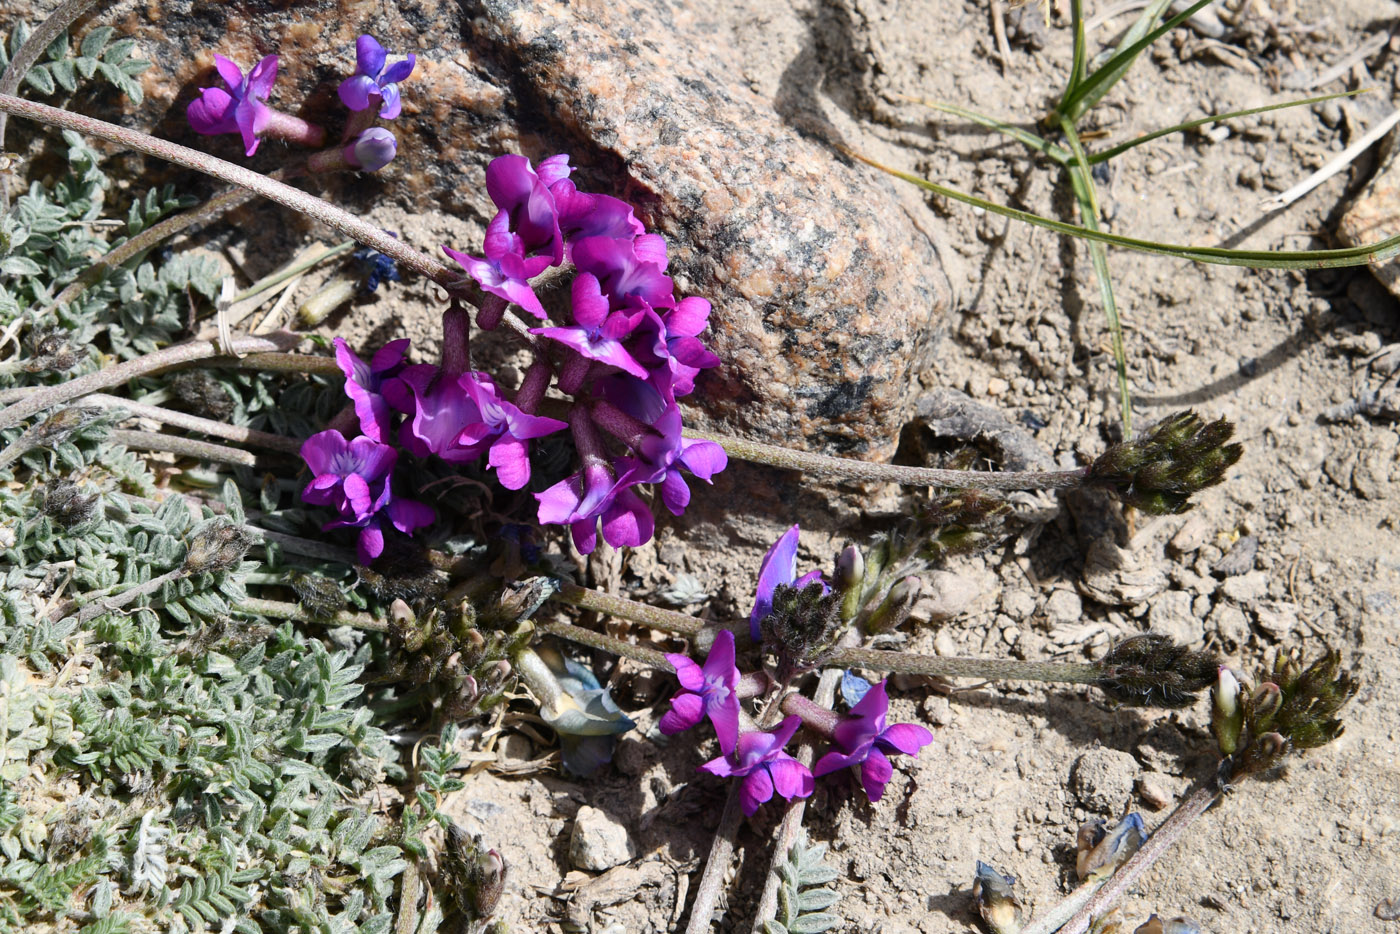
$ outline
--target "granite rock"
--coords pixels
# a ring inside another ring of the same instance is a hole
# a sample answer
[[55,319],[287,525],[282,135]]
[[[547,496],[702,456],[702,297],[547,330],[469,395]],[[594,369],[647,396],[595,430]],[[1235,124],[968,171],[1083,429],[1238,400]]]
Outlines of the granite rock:
[[[369,0],[232,0],[215,4],[170,1],[123,6],[105,17],[157,64],[142,76],[147,100],[125,117],[126,123],[243,163],[236,138],[196,138],[183,119],[185,106],[210,79],[215,51],[248,67],[265,53],[281,55],[279,79],[270,103],[337,130],[342,114],[334,88],[352,68],[354,40],[360,31],[375,34],[393,56],[415,51],[419,66],[403,88],[404,114],[396,123],[400,156],[383,178],[349,178],[333,185],[328,194],[359,209],[390,198],[412,212],[443,211],[484,223],[493,213],[484,189],[484,166],[502,152],[521,152],[534,159],[569,151],[580,188],[626,197],[646,224],[670,240],[673,274],[682,293],[705,295],[715,304],[708,342],[726,363],[702,379],[694,398],[713,427],[783,444],[871,458],[888,458],[913,404],[914,377],[928,366],[951,295],[937,250],[911,217],[908,195],[880,173],[846,159],[804,120],[784,116],[742,78],[737,44],[725,38],[743,17],[726,6],[630,0],[572,2],[533,0],[373,2]],[[286,155],[282,144],[265,144],[250,165],[267,171]],[[14,4],[10,11],[35,23],[52,4],[31,1]],[[101,14],[79,21],[76,35],[104,21]],[[456,243],[472,252],[480,243]]]

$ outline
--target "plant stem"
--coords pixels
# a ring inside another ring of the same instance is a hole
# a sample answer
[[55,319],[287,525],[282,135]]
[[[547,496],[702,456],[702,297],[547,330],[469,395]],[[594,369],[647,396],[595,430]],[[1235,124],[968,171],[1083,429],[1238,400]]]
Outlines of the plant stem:
[[655,607],[615,595],[607,594],[571,583],[560,581],[558,590],[549,599],[585,609],[620,617],[662,630],[694,636],[707,626],[704,621],[687,614]]
[[83,605],[80,599],[69,600],[52,609],[49,614],[50,621],[59,621],[71,614],[81,606],[77,621],[80,626],[88,623],[98,617],[123,607],[141,597],[156,592],[167,583],[187,574],[183,565],[114,596],[98,599],[94,602]]
[[706,934],[710,931],[713,911],[733,855],[735,840],[743,818],[740,802],[741,782],[731,780],[729,793],[722,814],[692,906],[685,934]]
[[[777,869],[786,859],[801,830],[807,799],[797,797],[789,802],[773,846],[772,856],[763,891],[759,901],[752,930],[754,934],[764,934],[764,923],[776,916],[779,887],[782,879]],[[813,702],[828,709],[833,702],[841,679],[841,671],[833,669],[823,672],[814,693]],[[798,748],[796,758],[809,769],[815,757],[815,747],[813,743],[805,741]]]
[[537,621],[536,626],[539,631],[641,662],[664,671],[673,672],[674,668],[662,652],[637,645],[618,638],[567,623],[548,621]]
[[130,129],[71,112],[6,95],[0,95],[0,110],[40,122],[110,141],[124,147],[202,172],[225,182],[248,189],[268,199],[298,211],[388,256],[447,288],[464,276],[432,256],[418,251],[372,224],[322,199],[256,172],[198,151]]
[[718,444],[730,455],[739,459],[796,471],[813,476],[825,476],[855,481],[891,482],[905,485],[987,490],[1010,490],[1071,489],[1085,485],[1087,468],[1058,471],[1014,471],[1003,472],[965,471],[914,467],[867,462],[786,448],[708,432],[689,430],[685,437],[708,440]]
[[216,365],[233,366],[243,369],[298,374],[332,376],[345,376],[334,357],[321,355],[292,353],[263,352],[248,354],[241,358],[223,357],[211,363]]
[[299,604],[248,597],[233,607],[234,611],[247,615],[257,615],[329,626],[348,626],[369,631],[386,632],[389,627],[387,621],[374,618],[368,614],[345,611],[340,611],[326,617],[315,617],[305,612]]
[[1023,928],[1020,934],[1032,934],[1037,931],[1041,934],[1050,934],[1057,931],[1069,921],[1108,880],[1108,878],[1090,880],[1081,884],[1027,928]]
[[1096,917],[1100,916],[1137,881],[1140,876],[1173,845],[1180,839],[1189,826],[1207,810],[1220,796],[1219,785],[1212,781],[1199,788],[1180,804],[1142,845],[1092,896],[1062,927],[1050,927],[1049,922],[1055,919],[1054,912],[1043,920],[1023,930],[1023,934],[1085,934]]
[[151,432],[116,429],[109,433],[108,440],[113,443],[120,444],[130,449],[171,453],[183,457],[189,457],[237,466],[255,467],[262,463],[261,459],[248,452],[208,442]]
[[[1131,395],[1121,323],[1108,265],[1106,248],[1101,242],[1089,241],[1087,245],[1109,325],[1112,350],[1119,389],[1123,436],[1129,439],[1132,435],[1132,418]],[[1061,116],[1061,128],[1074,155],[1075,164],[1066,166],[1076,198],[1079,203],[1083,225],[1090,230],[1099,230],[1099,206],[1087,157],[1071,120]]]
[[[67,382],[37,389],[16,402],[0,410],[0,430],[15,426],[25,419],[46,409],[92,393],[120,385],[132,379],[196,361],[217,357],[223,352],[215,341],[193,341],[173,346],[114,366],[104,368]],[[266,336],[241,338],[230,341],[229,349],[235,354],[286,350],[300,342],[300,336],[283,332]]]
[[284,436],[233,425],[101,393],[95,393],[81,399],[79,403],[92,403],[105,408],[121,408],[127,410],[132,417],[146,418],[187,430],[198,431],[211,436],[290,454],[299,454],[301,442]]
[[[0,95],[15,95],[22,80],[43,52],[67,27],[97,2],[97,0],[66,0],[55,9],[23,43],[8,64],[0,80]],[[4,150],[4,140],[8,114],[0,111],[0,151]],[[8,210],[8,188],[6,184],[0,206]]]
[[994,680],[1018,680],[1093,684],[1098,681],[1102,673],[1095,663],[1069,663],[983,658],[929,656],[861,648],[837,648],[821,659],[821,665],[842,668],[864,668],[881,671]]

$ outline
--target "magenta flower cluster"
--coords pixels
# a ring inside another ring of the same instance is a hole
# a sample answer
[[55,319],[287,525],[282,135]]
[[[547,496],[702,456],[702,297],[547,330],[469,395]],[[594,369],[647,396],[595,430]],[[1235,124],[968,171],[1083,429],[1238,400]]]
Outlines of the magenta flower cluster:
[[[701,666],[682,654],[667,654],[681,685],[659,727],[667,736],[682,733],[707,718],[715,728],[722,754],[699,768],[715,776],[743,778],[739,796],[745,813],[751,815],[775,794],[787,799],[811,795],[815,778],[850,767],[859,767],[862,785],[870,801],[879,802],[893,773],[890,754],[915,755],[934,738],[926,728],[911,724],[887,724],[889,701],[884,680],[873,685],[844,718],[803,698],[796,698],[801,715],[791,715],[771,731],[745,729],[739,694],[742,677],[736,665],[735,637],[732,631],[720,630],[706,660]],[[778,585],[799,586],[819,579],[820,572],[812,572],[794,582],[798,529],[795,525],[770,548],[760,569],[752,627],[771,611],[774,592]],[[835,744],[810,770],[784,750],[805,719],[808,725]]]
[[[199,96],[187,106],[186,115],[193,130],[202,135],[241,134],[246,156],[253,156],[264,138],[274,137],[311,146],[321,146],[326,137],[323,128],[277,110],[267,103],[277,76],[279,60],[277,55],[264,56],[245,76],[238,64],[220,55],[215,55],[215,69],[226,87],[203,87]],[[387,65],[388,52],[372,36],[361,35],[356,44],[356,73],[339,84],[339,97],[355,113],[339,146],[307,160],[310,171],[347,167],[364,171],[378,171],[396,156],[397,138],[386,128],[369,126],[376,109],[379,117],[392,121],[402,110],[398,83],[409,77],[417,60],[411,53],[403,60]]]
[[[654,523],[650,505],[637,494],[642,487],[656,485],[663,505],[680,516],[691,499],[686,473],[708,482],[728,464],[725,452],[715,443],[684,438],[678,398],[692,392],[698,372],[719,362],[698,337],[707,325],[711,305],[700,297],[676,298],[674,282],[666,273],[668,249],[662,236],[647,233],[627,203],[606,195],[581,192],[569,178],[574,171],[566,155],[551,156],[535,167],[523,156],[509,155],[495,159],[486,171],[487,192],[498,210],[487,230],[481,258],[443,247],[490,296],[477,321],[490,329],[510,304],[547,324],[534,329],[558,374],[558,389],[574,398],[568,422],[581,463],[578,472],[538,494],[540,523],[567,525],[580,552],[590,553],[600,534],[613,547],[634,547],[651,539]],[[572,270],[566,307],[546,309],[534,281],[556,266]]]

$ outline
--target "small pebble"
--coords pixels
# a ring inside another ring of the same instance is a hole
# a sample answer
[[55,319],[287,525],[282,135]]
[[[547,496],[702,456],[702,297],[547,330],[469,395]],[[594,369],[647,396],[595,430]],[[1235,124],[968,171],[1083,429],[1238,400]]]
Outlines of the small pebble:
[[937,726],[946,726],[952,722],[953,714],[948,698],[940,695],[930,695],[925,700],[922,706],[923,713],[927,721]]
[[1052,627],[1078,621],[1083,613],[1082,601],[1078,594],[1070,590],[1062,589],[1053,592],[1048,599],[1045,606],[1045,617]]
[[1139,795],[1146,804],[1155,810],[1162,810],[1172,803],[1173,797],[1159,777],[1151,772],[1142,776],[1138,784]]
[[637,851],[624,826],[607,813],[589,806],[584,806],[579,809],[570,838],[569,849],[570,862],[576,868],[591,871],[604,871],[631,860],[637,855]]

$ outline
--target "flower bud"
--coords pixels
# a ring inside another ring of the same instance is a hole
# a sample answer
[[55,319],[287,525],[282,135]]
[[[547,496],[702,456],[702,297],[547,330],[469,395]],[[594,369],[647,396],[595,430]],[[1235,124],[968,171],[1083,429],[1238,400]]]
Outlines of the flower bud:
[[1133,934],[1202,934],[1203,930],[1200,923],[1189,917],[1180,916],[1164,922],[1154,913],[1145,923],[1136,928]]
[[1248,721],[1252,734],[1260,734],[1268,730],[1282,703],[1282,694],[1278,685],[1272,682],[1264,682],[1251,695],[1248,712]]
[[351,167],[370,172],[378,171],[394,159],[396,154],[397,142],[393,133],[383,128],[375,127],[363,131],[356,140],[344,148],[343,153],[346,161]]
[[1241,689],[1238,680],[1227,667],[1221,665],[1217,678],[1217,682],[1213,690],[1212,729],[1216,737],[1220,751],[1225,755],[1233,754],[1238,747],[1239,738],[1244,721],[1244,712],[1239,702]]
[[243,527],[227,521],[219,521],[196,533],[188,545],[184,568],[191,573],[228,571],[238,567],[252,542],[252,538]]
[[887,632],[897,628],[907,620],[922,591],[922,582],[918,577],[908,576],[895,584],[878,607],[871,615],[866,624],[867,631],[871,633]]
[[1014,893],[1015,877],[999,873],[991,866],[979,860],[976,864],[976,870],[972,894],[978,912],[992,934],[1017,934],[1020,930],[1025,912],[1022,904]]
[[864,579],[865,569],[865,561],[860,549],[854,545],[848,545],[841,551],[836,560],[833,576],[833,586],[837,591],[845,593],[860,585]]

